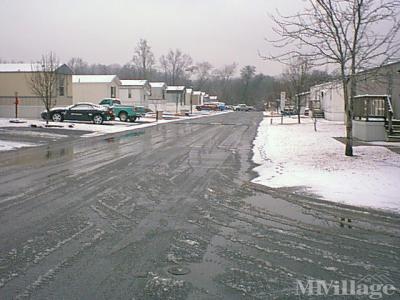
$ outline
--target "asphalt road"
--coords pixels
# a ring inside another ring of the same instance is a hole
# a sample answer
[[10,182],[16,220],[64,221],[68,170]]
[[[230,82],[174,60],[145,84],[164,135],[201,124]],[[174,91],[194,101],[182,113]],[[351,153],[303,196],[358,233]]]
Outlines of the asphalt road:
[[[230,113],[225,115],[167,124],[110,136],[54,142],[46,146],[22,150],[0,155],[0,299],[298,299],[311,299],[296,295],[296,280],[316,279],[325,280],[380,280],[400,288],[400,216],[392,214],[337,205],[291,194],[287,191],[265,189],[248,183],[254,177],[251,150],[258,124],[262,118],[261,113]],[[391,298],[399,299],[398,293]]]

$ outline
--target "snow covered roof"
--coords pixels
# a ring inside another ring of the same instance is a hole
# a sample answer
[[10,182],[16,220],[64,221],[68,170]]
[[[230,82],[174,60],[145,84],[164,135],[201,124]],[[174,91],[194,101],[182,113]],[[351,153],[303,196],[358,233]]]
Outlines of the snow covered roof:
[[[42,68],[40,64],[36,63],[3,63],[5,64],[0,64],[0,72],[6,73],[7,72],[13,73],[16,72],[30,72],[34,71],[39,70]],[[66,74],[70,74],[71,70],[65,65],[60,65],[59,64],[58,69],[63,68],[68,68],[68,70],[62,70],[66,72]]]
[[121,85],[124,86],[144,86],[146,85],[148,81],[146,80],[121,80]]
[[169,91],[183,91],[185,90],[185,86],[168,86],[166,90]]
[[150,82],[151,87],[154,88],[158,88],[167,87],[166,83],[162,82]]
[[189,88],[185,90],[187,91],[185,92],[189,93],[193,93],[193,89]]
[[203,93],[200,91],[195,91],[194,90],[193,95],[200,95]]
[[35,67],[35,66],[31,64],[21,63],[15,64],[9,63],[6,64],[0,64],[0,72],[31,72],[33,67],[34,69]]
[[210,100],[217,100],[218,98],[218,96],[210,96],[210,98],[209,96]]
[[119,78],[115,75],[73,75],[73,83],[108,83],[112,82],[115,78],[117,79]]

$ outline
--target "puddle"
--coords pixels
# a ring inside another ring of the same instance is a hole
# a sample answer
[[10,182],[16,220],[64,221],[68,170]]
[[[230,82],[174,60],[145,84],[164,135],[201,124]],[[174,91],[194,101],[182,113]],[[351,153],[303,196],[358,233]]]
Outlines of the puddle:
[[52,160],[63,158],[65,160],[72,160],[74,156],[74,147],[71,145],[66,145],[63,147],[55,147],[49,146],[46,148],[40,147],[28,149],[22,149],[25,151],[12,151],[12,155],[8,155],[4,157],[4,161],[0,162],[0,166],[19,165],[38,165],[47,161]]
[[320,212],[305,208],[288,201],[279,198],[275,198],[267,194],[258,194],[247,198],[244,201],[254,207],[262,210],[266,210],[271,213],[279,217],[280,215],[288,218],[301,221],[305,223],[322,226],[329,227],[334,227],[338,225],[325,218],[323,214]]

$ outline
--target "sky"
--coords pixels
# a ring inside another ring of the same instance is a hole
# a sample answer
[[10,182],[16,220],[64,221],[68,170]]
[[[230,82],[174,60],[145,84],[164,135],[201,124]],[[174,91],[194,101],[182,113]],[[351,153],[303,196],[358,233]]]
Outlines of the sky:
[[7,60],[18,60],[29,62],[39,59],[41,55],[53,50],[61,61],[67,62],[71,57],[80,57],[89,63],[124,64],[130,61],[138,41],[142,38],[147,39],[158,61],[158,57],[167,53],[169,49],[180,49],[191,56],[195,62],[209,61],[215,68],[235,62],[239,64],[239,68],[248,65],[255,65],[258,72],[270,75],[280,74],[283,70],[280,64],[261,59],[258,53],[267,53],[271,51],[271,45],[264,39],[272,34],[272,23],[269,16],[278,10],[284,14],[299,11],[305,0],[140,0],[0,0],[0,58]]

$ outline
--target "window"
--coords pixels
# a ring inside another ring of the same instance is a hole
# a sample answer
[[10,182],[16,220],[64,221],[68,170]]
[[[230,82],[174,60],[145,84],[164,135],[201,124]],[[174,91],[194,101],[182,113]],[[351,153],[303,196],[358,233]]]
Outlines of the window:
[[132,98],[131,89],[128,89],[128,98]]
[[65,96],[65,90],[64,77],[60,77],[58,81],[58,92],[59,96]]
[[71,108],[71,109],[76,110],[89,110],[93,109],[93,106],[92,106],[88,104],[79,104],[77,105],[76,105],[72,107]]
[[116,87],[112,86],[111,89],[111,98],[116,98]]

